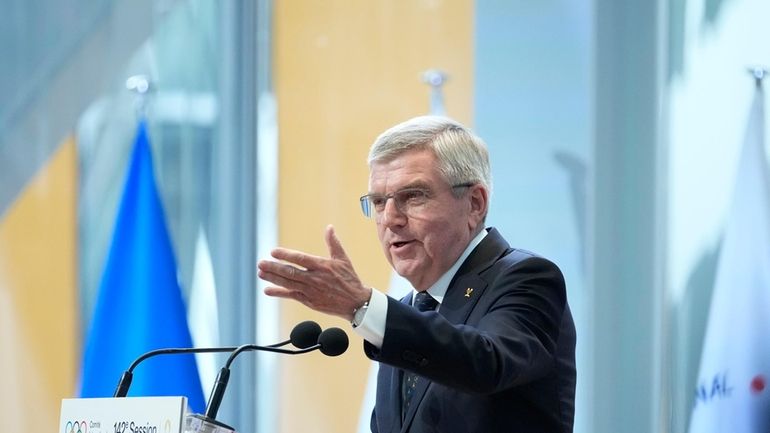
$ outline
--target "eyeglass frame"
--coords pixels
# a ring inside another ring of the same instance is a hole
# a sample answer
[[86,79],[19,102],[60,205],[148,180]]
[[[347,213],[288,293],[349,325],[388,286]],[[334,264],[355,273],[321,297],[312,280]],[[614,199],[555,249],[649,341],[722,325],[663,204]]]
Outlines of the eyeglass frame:
[[[408,215],[409,213],[403,207],[405,204],[405,200],[402,200],[400,205],[396,197],[396,195],[409,191],[422,191],[433,192],[426,188],[412,187],[407,187],[388,194],[375,194],[371,193],[361,196],[359,200],[362,212],[367,219],[376,219],[378,212],[376,210],[372,211],[375,207],[374,205],[370,205],[372,197],[379,197],[384,199],[383,206],[386,205],[388,200],[392,198],[397,209],[403,214]],[[465,182],[459,184],[451,185],[449,189],[466,188],[472,187],[478,183],[476,182]],[[427,194],[428,200],[432,197]],[[384,207],[383,207],[383,212],[379,212],[381,215],[384,211]]]

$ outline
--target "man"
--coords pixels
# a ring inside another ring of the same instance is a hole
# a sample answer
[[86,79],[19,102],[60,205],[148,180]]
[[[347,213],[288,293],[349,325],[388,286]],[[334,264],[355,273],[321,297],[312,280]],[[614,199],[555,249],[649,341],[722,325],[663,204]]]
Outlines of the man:
[[447,118],[426,116],[412,119],[385,131],[374,143],[369,154],[369,192],[360,199],[365,216],[374,218],[382,248],[392,267],[412,284],[414,292],[399,301],[362,284],[331,225],[325,230],[329,259],[280,248],[271,253],[276,260],[259,261],[259,277],[279,286],[267,288],[265,294],[297,300],[314,310],[348,319],[364,340],[365,355],[380,363],[376,402],[371,422],[372,432],[484,432],[572,432],[576,373],[574,359],[575,333],[561,273],[555,264],[530,252],[511,248],[494,228],[484,229],[492,183],[486,145],[465,127]]

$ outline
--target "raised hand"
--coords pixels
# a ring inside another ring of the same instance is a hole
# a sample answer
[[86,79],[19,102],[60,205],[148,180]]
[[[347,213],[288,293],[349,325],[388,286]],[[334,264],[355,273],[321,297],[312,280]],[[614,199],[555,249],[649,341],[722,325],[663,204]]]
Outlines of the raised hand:
[[334,230],[333,226],[328,225],[325,232],[325,239],[329,253],[329,258],[312,255],[300,251],[276,247],[270,254],[276,260],[259,260],[258,265],[258,274],[260,278],[276,285],[265,288],[266,295],[296,300],[316,311],[352,320],[354,310],[364,304],[371,296],[371,289],[363,285]]

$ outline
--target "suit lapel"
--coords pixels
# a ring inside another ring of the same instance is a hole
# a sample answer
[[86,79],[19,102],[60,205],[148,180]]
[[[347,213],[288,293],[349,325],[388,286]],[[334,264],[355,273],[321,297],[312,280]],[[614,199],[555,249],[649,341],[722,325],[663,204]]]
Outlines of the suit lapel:
[[477,275],[464,275],[456,280],[456,282],[449,287],[439,310],[439,314],[443,315],[447,320],[454,324],[461,324],[466,322],[470,313],[485,290],[487,286],[486,282]]
[[450,283],[439,311],[448,320],[455,324],[465,323],[471,311],[483,294],[487,286],[486,281],[479,274],[491,266],[511,248],[495,228],[490,228],[488,234],[460,267]]
[[[456,283],[451,284],[449,289],[441,305],[438,313],[444,316],[446,319],[455,324],[464,323],[474,306],[486,287],[486,283],[479,276],[475,275],[465,275],[458,279]],[[431,383],[428,379],[419,376],[413,392],[409,409],[406,414],[402,425],[401,432],[407,432],[414,419],[417,410]],[[464,295],[468,293],[468,298]],[[472,291],[468,292],[469,287]],[[463,289],[459,291],[458,287]]]
[[[457,324],[465,323],[469,315],[487,287],[487,283],[479,274],[496,262],[499,258],[510,250],[509,246],[496,229],[490,228],[488,234],[460,267],[450,283],[443,301],[438,312],[452,323]],[[431,383],[428,379],[419,376],[418,378],[409,409],[404,419],[401,429],[402,433],[407,432],[414,419],[417,410]],[[411,294],[401,301],[411,301]],[[396,391],[400,397],[400,374],[399,377],[399,387]]]

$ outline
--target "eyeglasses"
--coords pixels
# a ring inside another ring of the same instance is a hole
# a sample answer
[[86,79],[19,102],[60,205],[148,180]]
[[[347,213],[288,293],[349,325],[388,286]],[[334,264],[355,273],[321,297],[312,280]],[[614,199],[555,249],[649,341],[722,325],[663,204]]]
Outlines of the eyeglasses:
[[[413,215],[417,213],[427,205],[434,195],[431,190],[424,188],[405,188],[389,194],[368,194],[360,197],[360,203],[363,214],[368,218],[375,217],[379,220],[386,207],[387,200],[392,198],[397,209],[402,213],[409,215]],[[452,185],[450,189],[465,188],[475,185],[473,181],[459,184]]]

